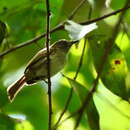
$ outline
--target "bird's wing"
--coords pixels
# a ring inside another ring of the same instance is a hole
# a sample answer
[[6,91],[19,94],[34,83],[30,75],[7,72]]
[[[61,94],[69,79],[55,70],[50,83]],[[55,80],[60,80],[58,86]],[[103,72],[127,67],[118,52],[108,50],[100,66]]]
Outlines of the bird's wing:
[[[44,49],[40,50],[29,62],[26,68],[26,69],[30,67],[31,66],[32,66],[39,61],[42,60],[42,62],[46,62],[47,60],[47,51],[45,47]],[[50,48],[50,54],[53,53],[53,49]]]

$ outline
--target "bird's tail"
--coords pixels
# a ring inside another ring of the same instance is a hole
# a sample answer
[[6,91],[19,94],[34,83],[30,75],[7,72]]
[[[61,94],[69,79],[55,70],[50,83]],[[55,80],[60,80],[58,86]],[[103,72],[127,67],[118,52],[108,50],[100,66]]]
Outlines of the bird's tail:
[[13,84],[8,87],[7,90],[8,97],[11,102],[12,102],[15,97],[18,93],[23,87],[24,83],[25,85],[26,80],[25,76],[22,76],[20,79]]

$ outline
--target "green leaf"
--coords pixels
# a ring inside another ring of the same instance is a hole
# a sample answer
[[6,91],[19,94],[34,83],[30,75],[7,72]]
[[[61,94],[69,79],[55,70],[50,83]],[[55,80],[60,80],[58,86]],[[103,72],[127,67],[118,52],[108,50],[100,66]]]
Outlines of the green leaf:
[[2,89],[4,88],[0,88],[0,108],[1,108],[7,104],[8,102],[9,104],[9,100],[8,100],[6,88]]
[[[35,85],[30,87],[25,87],[17,96],[13,103],[11,103],[7,105],[4,108],[5,111],[12,114],[12,113],[15,114],[21,114],[21,113],[25,115],[28,122],[29,121],[31,123],[34,128],[34,129],[39,130],[46,130],[48,126],[47,119],[48,113],[47,109],[46,98],[47,94],[44,91],[42,87],[37,87],[39,86]],[[44,125],[40,125],[43,123],[44,121]]]
[[23,130],[24,127],[24,130],[34,130],[33,126],[29,123],[31,122],[25,121],[24,121],[20,122],[20,123],[16,125],[16,129],[14,130]]
[[[127,66],[125,58],[123,53],[120,49],[115,43],[114,45],[108,56],[108,57],[105,63],[101,77],[101,79],[106,87],[114,93],[126,100],[128,100],[126,87],[125,84],[125,79],[127,72]],[[100,44],[98,40],[96,41],[90,40],[90,44],[94,61],[95,67],[98,73],[100,71],[99,69],[101,65],[102,61],[102,56],[104,55],[106,47],[106,43],[101,41]]]
[[124,100],[118,96],[117,96],[111,92],[106,88],[102,85],[104,84],[99,84],[96,93],[94,95],[94,102],[99,113],[100,117],[100,126],[101,130],[129,130],[130,128],[130,106],[129,102],[128,102]]
[[122,97],[122,98],[127,100],[128,99],[127,94],[127,92],[125,84],[125,79],[127,72],[127,66],[124,55],[123,54],[119,48],[115,45],[112,50],[109,56],[106,64],[105,65],[104,70],[102,74],[102,79],[105,85],[107,85],[108,89],[109,89],[116,94]]
[[13,119],[1,113],[0,114],[0,130],[14,130],[15,122]]
[[[94,104],[93,99],[91,99],[88,106],[87,105],[86,111],[89,124],[91,129],[94,130],[99,130],[99,118],[98,113]],[[68,79],[69,81],[72,86],[79,97],[81,101],[81,103],[84,101],[85,97],[89,92],[84,86],[77,82],[69,78]]]

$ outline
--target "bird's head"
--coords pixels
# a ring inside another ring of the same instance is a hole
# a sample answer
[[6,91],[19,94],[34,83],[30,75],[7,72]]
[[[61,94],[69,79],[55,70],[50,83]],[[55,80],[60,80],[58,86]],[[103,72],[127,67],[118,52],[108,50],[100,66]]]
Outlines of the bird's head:
[[79,41],[71,41],[63,40],[59,40],[61,41],[56,41],[58,42],[54,43],[53,48],[61,50],[63,53],[64,51],[67,52],[69,50],[72,45],[78,42]]

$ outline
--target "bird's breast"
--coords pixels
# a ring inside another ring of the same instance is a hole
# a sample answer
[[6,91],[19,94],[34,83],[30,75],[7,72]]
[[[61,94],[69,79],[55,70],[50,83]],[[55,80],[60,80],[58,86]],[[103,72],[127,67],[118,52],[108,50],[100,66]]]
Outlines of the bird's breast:
[[[48,75],[48,70],[47,72],[48,67],[47,60],[43,59],[41,59],[41,60],[37,62],[31,66],[30,66],[26,69],[25,74],[27,81],[28,84],[30,84],[34,83],[39,80],[42,80],[47,79]],[[66,55],[62,52],[57,52],[50,55],[50,75],[51,77],[58,73],[62,68],[63,70],[63,68],[65,64],[66,59]]]
[[55,75],[57,73],[62,69],[63,69],[63,68],[65,64],[66,59],[66,55],[64,53],[60,52],[61,53],[57,53],[55,54],[50,56],[51,61],[50,64],[51,62],[50,68],[51,72],[51,76]]

